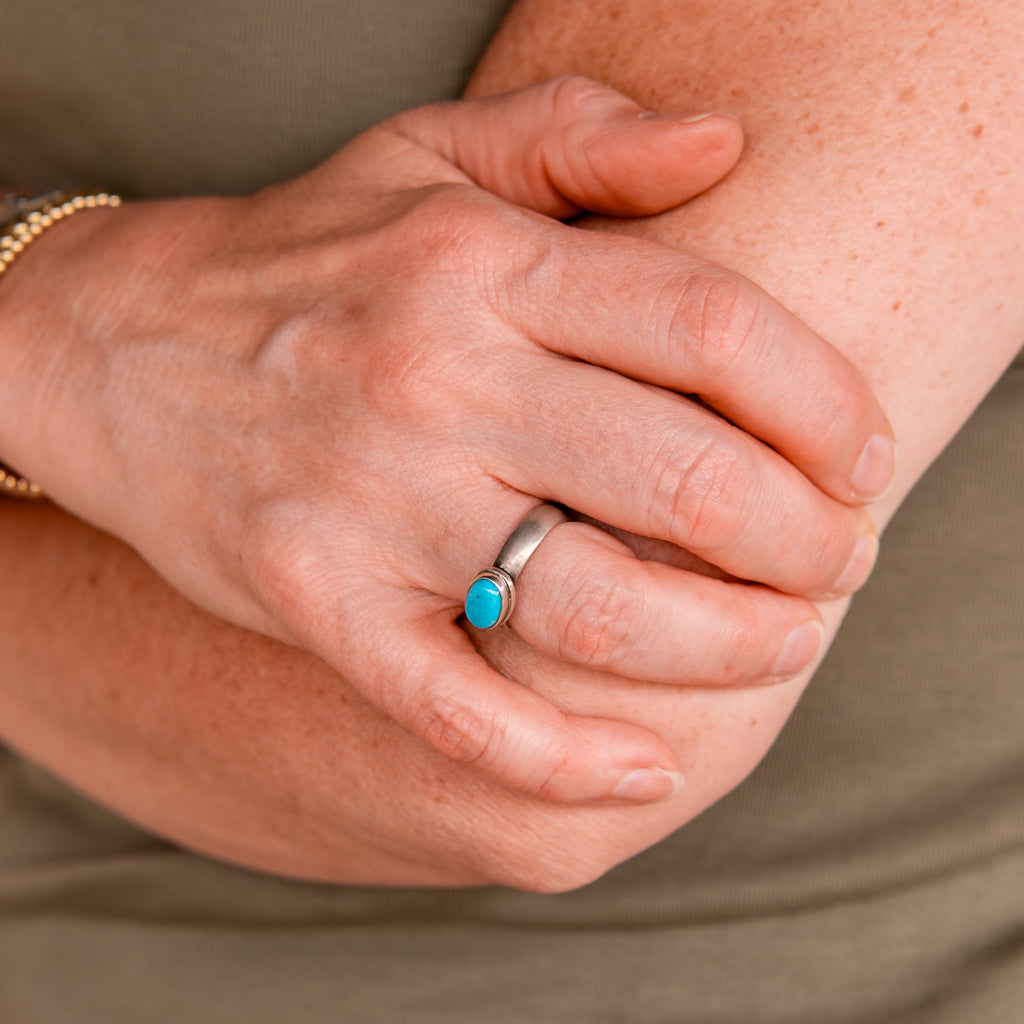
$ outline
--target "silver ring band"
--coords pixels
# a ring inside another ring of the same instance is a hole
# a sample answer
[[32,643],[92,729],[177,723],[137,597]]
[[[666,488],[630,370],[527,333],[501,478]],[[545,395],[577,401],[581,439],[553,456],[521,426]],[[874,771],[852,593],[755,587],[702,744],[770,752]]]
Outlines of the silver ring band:
[[549,504],[540,504],[522,519],[503,545],[493,565],[478,573],[468,589],[464,606],[466,616],[472,625],[480,629],[490,629],[505,624],[515,607],[515,582],[529,559],[547,534],[553,527],[567,521],[568,517],[561,509]]

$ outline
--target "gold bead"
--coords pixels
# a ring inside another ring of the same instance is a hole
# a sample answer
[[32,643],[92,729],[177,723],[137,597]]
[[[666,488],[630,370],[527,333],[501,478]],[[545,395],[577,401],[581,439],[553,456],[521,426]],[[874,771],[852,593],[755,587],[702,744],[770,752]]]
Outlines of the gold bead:
[[[0,238],[0,275],[4,274],[18,255],[45,230],[66,217],[80,210],[108,206],[115,207],[121,205],[121,197],[110,193],[102,192],[88,195],[67,195],[63,193],[53,193],[64,200],[56,203],[51,199],[43,200],[39,198],[17,204],[16,209],[23,209],[27,206],[37,206],[13,224],[7,223],[0,228],[4,233]],[[28,480],[17,485],[19,493],[24,492],[24,496],[43,497],[42,492]],[[0,484],[9,491],[15,487],[14,479],[0,471]]]

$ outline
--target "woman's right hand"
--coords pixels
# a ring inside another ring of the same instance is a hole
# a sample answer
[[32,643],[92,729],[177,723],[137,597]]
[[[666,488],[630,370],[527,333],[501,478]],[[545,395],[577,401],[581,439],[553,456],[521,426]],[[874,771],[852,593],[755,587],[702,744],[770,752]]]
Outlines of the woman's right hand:
[[0,294],[7,376],[0,433],[4,454],[71,512],[128,541],[181,592],[231,622],[313,650],[384,711],[450,758],[472,762],[506,787],[555,802],[651,801],[675,791],[676,756],[654,733],[633,724],[570,715],[488,667],[460,619],[462,596],[475,571],[489,564],[516,521],[541,499],[560,502],[595,520],[683,547],[753,586],[638,560],[608,533],[579,522],[556,527],[524,570],[513,628],[541,653],[654,683],[751,684],[793,675],[814,659],[821,633],[811,598],[854,590],[871,568],[873,530],[859,504],[885,488],[892,471],[888,423],[860,376],[840,355],[748,282],[665,246],[579,231],[555,221],[584,210],[631,216],[664,210],[714,183],[737,157],[739,132],[729,119],[644,118],[632,101],[595,84],[571,78],[504,97],[414,110],[362,135],[314,172],[248,199],[167,200],[84,214],[46,233],[6,276]]

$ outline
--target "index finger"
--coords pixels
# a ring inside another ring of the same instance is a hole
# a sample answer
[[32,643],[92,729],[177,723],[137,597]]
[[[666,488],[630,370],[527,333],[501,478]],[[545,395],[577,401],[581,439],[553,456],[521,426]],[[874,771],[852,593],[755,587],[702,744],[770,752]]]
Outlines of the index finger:
[[509,316],[519,331],[553,351],[612,369],[625,375],[680,392],[699,395],[713,409],[750,434],[771,445],[830,496],[849,505],[875,500],[887,490],[896,470],[892,427],[864,378],[847,359],[769,295],[741,276],[658,243],[552,226],[551,246],[511,294]]

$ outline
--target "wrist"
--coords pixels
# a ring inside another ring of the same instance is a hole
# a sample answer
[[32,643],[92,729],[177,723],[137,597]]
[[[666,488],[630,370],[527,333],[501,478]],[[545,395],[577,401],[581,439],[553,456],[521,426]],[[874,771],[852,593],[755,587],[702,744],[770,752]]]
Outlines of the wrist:
[[[7,454],[13,450],[17,460],[26,455],[18,441],[21,432],[15,424],[31,422],[19,414],[20,398],[30,396],[33,390],[20,371],[32,362],[26,358],[33,336],[18,329],[18,316],[7,317],[14,310],[8,297],[12,289],[8,279],[12,267],[24,261],[26,251],[33,248],[38,239],[63,221],[82,211],[119,206],[121,201],[118,196],[107,193],[68,192],[57,190],[35,195],[10,190],[0,197],[0,320],[8,330],[0,329],[0,339],[9,338],[14,349],[0,342],[0,351],[6,371],[0,384],[4,408],[14,415],[15,425],[4,423],[9,417],[0,417],[0,450]],[[0,495],[40,500],[43,496],[39,485],[0,462]],[[41,314],[51,303],[41,299],[24,304],[24,312]]]

